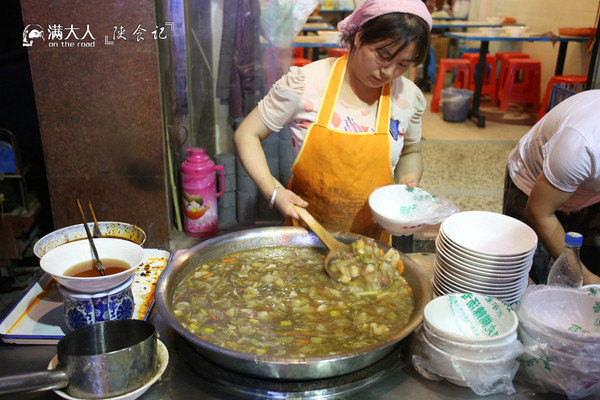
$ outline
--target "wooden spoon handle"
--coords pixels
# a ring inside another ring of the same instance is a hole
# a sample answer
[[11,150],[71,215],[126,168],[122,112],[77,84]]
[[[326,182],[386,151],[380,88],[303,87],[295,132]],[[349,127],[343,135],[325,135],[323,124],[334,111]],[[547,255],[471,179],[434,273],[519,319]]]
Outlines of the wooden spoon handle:
[[321,224],[317,222],[311,214],[304,208],[294,205],[294,208],[300,217],[319,238],[329,249],[331,251],[333,251],[340,248],[343,244],[333,237]]

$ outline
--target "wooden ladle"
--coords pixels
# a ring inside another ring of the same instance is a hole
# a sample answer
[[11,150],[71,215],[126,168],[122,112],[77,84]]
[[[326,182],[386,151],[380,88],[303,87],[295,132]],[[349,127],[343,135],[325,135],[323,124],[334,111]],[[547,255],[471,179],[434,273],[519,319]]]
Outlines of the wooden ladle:
[[335,256],[341,252],[351,251],[351,245],[341,242],[333,237],[321,224],[317,222],[311,214],[304,208],[294,205],[294,208],[300,217],[316,235],[328,248],[329,252],[324,261],[324,269],[332,279],[339,281],[341,277],[340,272],[332,271],[329,267],[330,262]]

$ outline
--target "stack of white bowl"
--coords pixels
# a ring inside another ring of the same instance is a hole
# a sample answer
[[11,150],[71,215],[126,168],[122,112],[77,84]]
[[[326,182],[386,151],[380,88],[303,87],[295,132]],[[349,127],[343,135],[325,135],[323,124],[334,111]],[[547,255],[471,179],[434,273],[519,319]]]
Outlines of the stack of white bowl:
[[471,292],[490,296],[512,304],[520,298],[528,284],[528,278],[538,240],[536,234],[529,226],[518,220],[502,214],[483,211],[469,211],[453,214],[441,224],[439,234],[436,240],[436,256],[434,264],[434,278],[432,283],[435,295],[459,292]]
[[421,344],[413,356],[413,365],[424,376],[430,378],[442,377],[457,385],[469,387],[479,395],[484,395],[503,392],[509,393],[514,392],[512,381],[519,365],[515,358],[523,352],[523,347],[517,338],[518,319],[514,311],[506,304],[491,297],[468,293],[457,293],[437,297],[425,306],[422,329],[416,335]]
[[534,382],[540,383],[545,389],[565,394],[570,398],[581,398],[587,396],[600,394],[600,296],[596,290],[585,290],[556,286],[536,285],[528,288],[517,307],[517,312],[519,319],[518,335],[525,346],[525,351],[520,358],[522,369]]

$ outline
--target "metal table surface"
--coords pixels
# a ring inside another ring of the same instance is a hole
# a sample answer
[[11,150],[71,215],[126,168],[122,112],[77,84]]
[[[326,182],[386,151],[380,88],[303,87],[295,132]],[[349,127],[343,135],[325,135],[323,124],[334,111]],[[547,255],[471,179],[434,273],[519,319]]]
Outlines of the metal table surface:
[[[469,389],[457,386],[446,381],[431,381],[424,378],[414,369],[408,360],[410,356],[408,346],[404,345],[401,351],[402,357],[377,380],[362,387],[351,390],[346,393],[318,396],[307,396],[300,394],[290,397],[275,393],[270,397],[259,397],[255,394],[249,395],[229,390],[201,377],[181,356],[176,350],[177,338],[173,329],[167,326],[155,308],[152,313],[150,320],[156,327],[160,334],[160,340],[169,348],[169,363],[161,379],[150,388],[141,398],[146,399],[187,399],[191,398],[208,399],[297,398],[343,398],[348,400],[391,399],[475,399],[482,398]],[[1,343],[0,348],[0,376],[4,376],[45,370],[49,362],[55,355],[56,345],[18,345]],[[567,397],[551,393],[534,394],[529,390],[516,384],[517,393],[510,395],[503,394],[484,396],[488,400],[509,399],[525,399],[534,398],[543,400],[564,399]],[[45,392],[33,392],[0,396],[0,399],[62,399],[52,391]],[[433,257],[432,253],[414,253],[408,255],[431,274]],[[410,341],[410,336],[404,341]]]

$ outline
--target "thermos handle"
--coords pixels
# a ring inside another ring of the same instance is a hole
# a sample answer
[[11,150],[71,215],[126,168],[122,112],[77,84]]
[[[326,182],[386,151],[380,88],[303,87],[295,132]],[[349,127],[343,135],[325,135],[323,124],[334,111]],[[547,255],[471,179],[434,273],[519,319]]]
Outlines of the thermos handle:
[[221,189],[217,194],[217,198],[221,196],[224,192],[224,187],[225,189],[224,182],[224,167],[221,165],[216,165],[215,168],[217,170],[220,172],[221,186],[220,185]]

